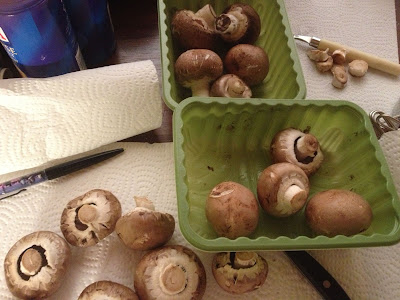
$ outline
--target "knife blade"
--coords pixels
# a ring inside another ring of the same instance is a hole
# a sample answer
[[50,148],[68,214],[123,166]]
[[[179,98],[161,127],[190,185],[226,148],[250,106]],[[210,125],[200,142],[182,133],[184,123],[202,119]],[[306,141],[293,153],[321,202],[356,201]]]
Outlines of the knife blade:
[[300,35],[293,35],[294,39],[302,41],[307,43],[311,46],[320,50],[324,50],[329,49],[329,53],[339,49],[346,49],[346,61],[350,62],[356,59],[360,59],[366,61],[370,67],[384,72],[396,76],[400,75],[400,64],[388,60],[356,49],[339,43],[315,37]]
[[326,300],[349,300],[350,298],[344,290],[331,274],[316,260],[306,251],[285,251],[286,255],[291,259],[296,266]]

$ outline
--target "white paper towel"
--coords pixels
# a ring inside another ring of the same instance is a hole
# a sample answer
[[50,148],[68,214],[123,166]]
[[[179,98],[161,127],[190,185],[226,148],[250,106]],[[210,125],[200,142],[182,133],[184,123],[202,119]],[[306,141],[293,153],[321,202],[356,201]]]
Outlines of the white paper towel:
[[44,79],[16,79],[0,80],[0,174],[6,173],[37,166],[52,160],[70,156],[83,152],[160,127],[162,120],[162,105],[156,69],[150,60],[138,62],[129,63],[76,72]]

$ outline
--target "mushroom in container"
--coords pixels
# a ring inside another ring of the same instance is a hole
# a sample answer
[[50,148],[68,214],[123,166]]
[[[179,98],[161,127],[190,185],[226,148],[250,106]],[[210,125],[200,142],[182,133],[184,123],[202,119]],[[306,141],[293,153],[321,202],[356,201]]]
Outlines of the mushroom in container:
[[160,299],[167,300],[187,300],[185,299],[197,300],[202,299],[206,288],[206,273],[203,264],[195,253],[187,247],[177,245],[166,246],[149,252],[145,254],[137,265],[134,277],[134,283],[135,289],[141,300],[156,300]]
[[156,211],[151,201],[144,197],[134,197],[136,202],[136,208],[121,217],[117,222],[115,230],[121,241],[128,247],[135,250],[149,250],[166,244],[172,237],[175,227],[175,219],[171,214]]
[[233,74],[225,74],[219,78],[212,84],[210,92],[210,96],[215,97],[241,98],[252,98],[252,92],[250,88],[237,76]]
[[40,299],[49,297],[56,292],[61,285],[67,269],[71,253],[70,249],[66,241],[61,237],[55,233],[48,231],[38,231],[25,236],[15,243],[6,255],[4,262],[4,267],[6,284],[13,295],[22,299]]
[[121,206],[119,201],[111,192],[99,189],[94,189],[70,201],[66,206],[61,217],[61,230],[66,240],[72,245],[80,247],[86,247],[93,246],[113,232],[117,221],[121,215]]
[[288,162],[298,166],[309,176],[317,171],[322,163],[324,157],[317,139],[314,135],[292,128],[287,128],[277,133],[272,140],[270,149],[272,157],[273,163],[284,162]]
[[131,289],[125,286],[115,282],[109,281],[97,281],[87,286],[81,293],[78,298],[78,300],[139,300],[139,298],[135,292]]
[[264,284],[266,280],[268,272],[268,264],[266,260],[255,252],[223,252],[215,255],[212,264],[212,270],[215,280],[222,289],[232,294],[241,294],[255,290]]
[[209,195],[205,206],[207,219],[211,224],[217,234],[230,239],[235,239],[242,236],[247,236],[254,232],[258,224],[259,216],[259,208],[257,200],[252,192],[247,187],[235,182],[230,181],[226,182],[222,182],[213,188]]
[[264,170],[259,177],[257,185],[257,193],[260,204],[264,211],[271,215],[278,217],[286,217],[292,215],[301,209],[306,203],[309,192],[309,181],[307,176],[303,170],[294,164],[284,162],[271,165]]

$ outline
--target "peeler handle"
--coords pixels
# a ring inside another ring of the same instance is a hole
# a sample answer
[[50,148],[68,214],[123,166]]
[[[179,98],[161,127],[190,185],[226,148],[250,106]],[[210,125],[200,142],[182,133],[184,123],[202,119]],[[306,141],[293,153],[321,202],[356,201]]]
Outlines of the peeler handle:
[[368,53],[363,52],[353,48],[338,43],[323,39],[321,39],[318,46],[318,50],[324,50],[328,48],[330,53],[336,50],[341,49],[346,49],[346,58],[348,62],[351,62],[352,60],[359,59],[366,61],[370,67],[396,76],[400,75],[400,64],[382,58]]

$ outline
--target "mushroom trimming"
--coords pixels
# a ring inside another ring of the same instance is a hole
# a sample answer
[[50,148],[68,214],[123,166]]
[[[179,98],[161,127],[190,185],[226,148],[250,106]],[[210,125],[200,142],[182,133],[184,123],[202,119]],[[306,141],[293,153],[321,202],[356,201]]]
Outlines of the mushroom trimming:
[[87,286],[81,293],[78,298],[78,300],[98,300],[102,299],[107,300],[139,300],[139,298],[135,292],[131,289],[121,284],[115,282],[109,281],[97,281]]
[[212,264],[212,271],[215,279],[219,286],[226,291],[233,294],[242,294],[257,289],[265,283],[268,272],[268,264],[266,260],[255,252],[221,252],[223,253],[218,253],[214,256]]
[[257,191],[258,199],[262,208],[269,214],[278,217],[286,217],[292,215],[301,209],[306,203],[309,192],[309,181],[307,176],[303,170],[294,164],[284,162],[271,165],[264,170],[259,177],[257,185]]
[[61,285],[67,269],[71,252],[67,242],[61,237],[55,233],[48,231],[38,231],[25,236],[15,243],[6,255],[4,262],[5,279],[8,287],[12,294],[17,297],[23,299],[39,299],[46,298],[55,293]]
[[131,211],[120,218],[117,222],[115,230],[121,241],[128,247],[135,250],[149,250],[163,245],[169,241],[173,234],[175,227],[175,222],[174,218],[171,214],[156,211],[152,202],[145,197],[134,197],[137,206]]
[[93,246],[113,232],[117,221],[121,215],[121,206],[119,200],[109,191],[98,189],[94,189],[70,201],[66,206],[61,217],[61,230],[66,240],[74,246],[85,247]]
[[191,88],[192,92],[192,96],[209,96],[210,83],[212,82],[222,75],[223,71],[223,63],[220,57],[213,51],[205,49],[191,49],[181,54],[176,61],[174,66],[176,79],[178,83],[187,88]]
[[237,76],[233,74],[225,74],[219,78],[212,84],[210,92],[210,96],[215,97],[243,98],[251,98],[252,92],[250,88]]
[[309,133],[305,133],[294,128],[287,128],[277,133],[274,137],[271,143],[271,154],[274,163],[283,162],[287,162],[292,163],[298,166],[309,176],[316,172],[320,166],[323,160],[323,154],[320,148],[319,142],[315,136]]
[[348,64],[349,73],[352,75],[357,77],[361,77],[365,75],[368,69],[368,64],[366,61],[362,60],[354,60]]
[[206,275],[204,267],[197,255],[191,249],[178,245],[166,246],[149,252],[145,254],[137,265],[134,277],[134,287],[141,300],[156,300],[160,299],[167,300],[184,300],[189,299],[194,300],[198,300],[202,298],[205,292],[206,284]]
[[259,208],[257,200],[252,192],[247,187],[235,182],[230,181],[226,182],[223,182],[214,187],[208,196],[205,207],[207,220],[209,221],[216,233],[220,236],[226,237],[230,239],[235,239],[241,236],[247,236],[254,232],[258,224],[259,216]]
[[348,78],[348,77],[345,66],[336,64],[334,64],[331,69],[332,75],[333,73],[332,85],[337,88],[344,88],[347,82]]

